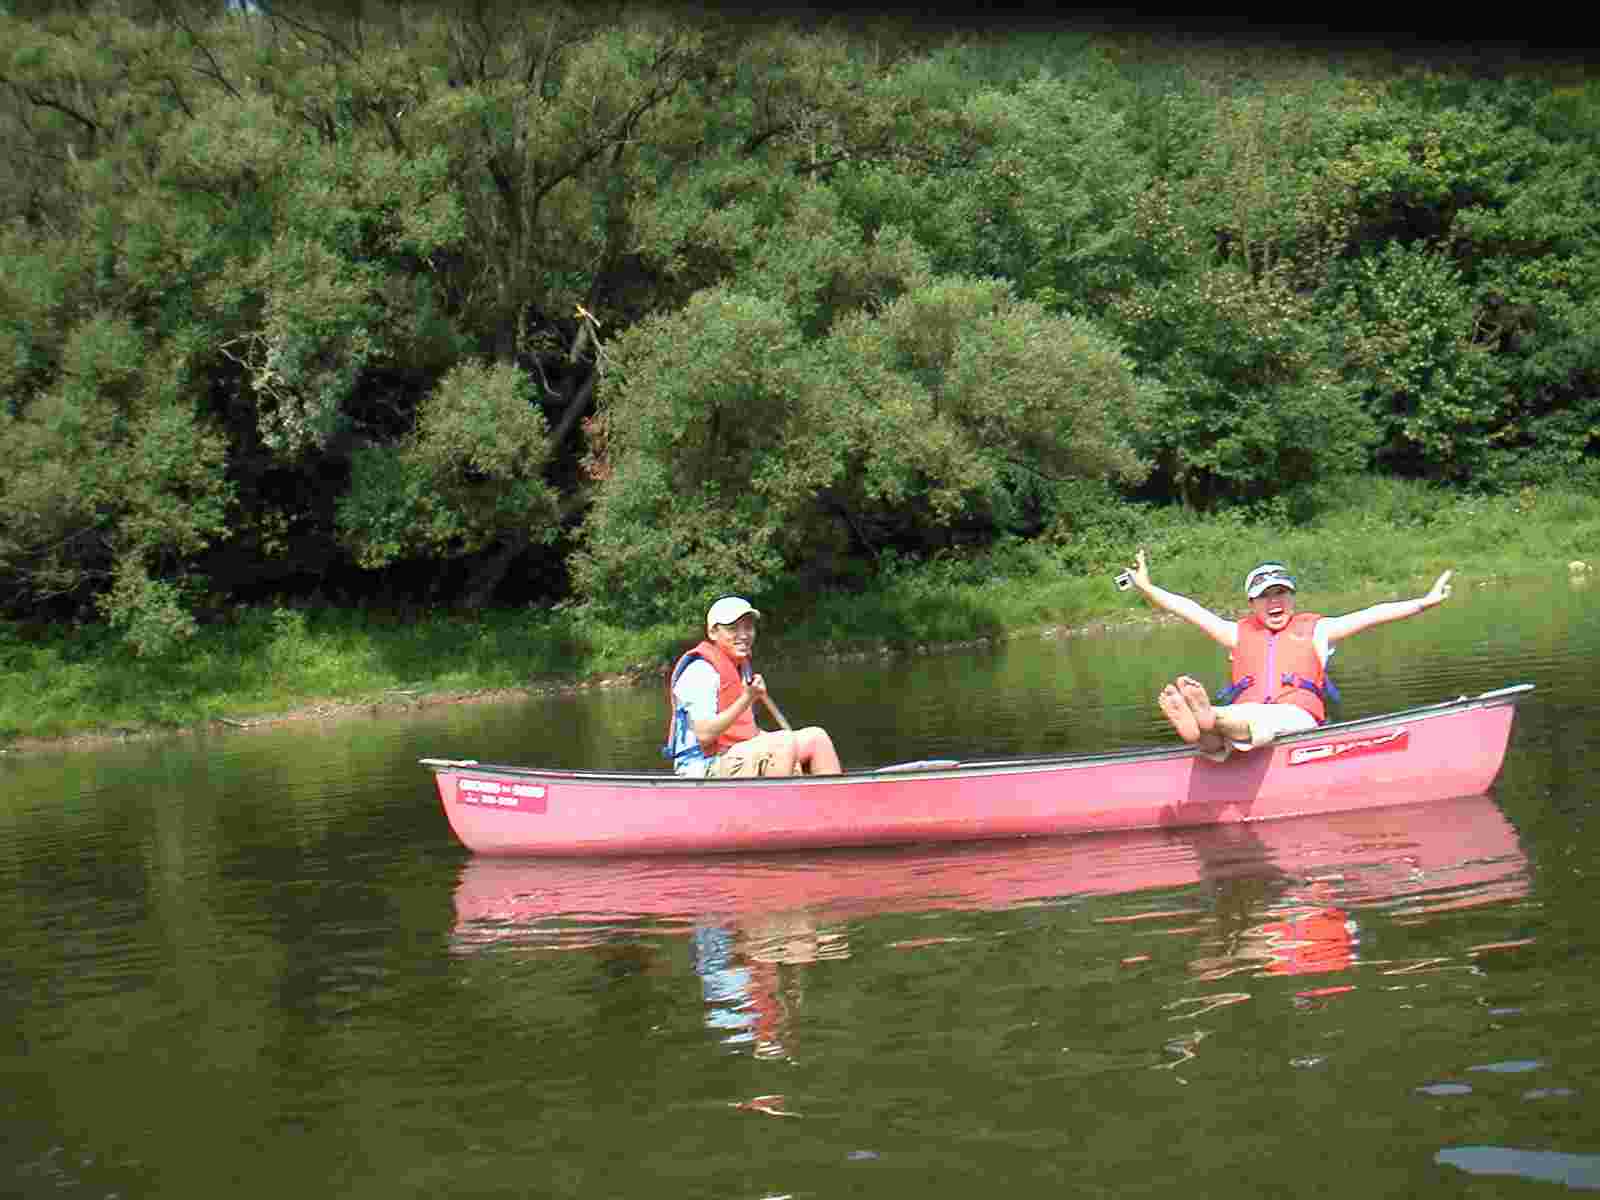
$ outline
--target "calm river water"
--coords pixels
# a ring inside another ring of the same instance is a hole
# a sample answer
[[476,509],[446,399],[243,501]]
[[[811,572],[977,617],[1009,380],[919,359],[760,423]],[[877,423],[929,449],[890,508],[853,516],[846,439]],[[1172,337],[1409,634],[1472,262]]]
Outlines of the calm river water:
[[[1226,831],[774,857],[547,864],[475,861],[453,841],[419,757],[651,767],[665,720],[655,688],[0,759],[1,1194],[29,1197],[709,1197],[1174,1195],[1544,1195],[1600,1188],[1600,819],[1600,588],[1569,588],[1564,577],[1546,588],[1463,582],[1440,611],[1351,639],[1336,658],[1349,717],[1532,681],[1492,795],[1381,813]],[[1153,702],[1161,681],[1185,669],[1216,679],[1221,656],[1193,630],[1159,626],[872,662],[762,665],[790,719],[829,726],[847,763],[1122,747],[1169,740]]]

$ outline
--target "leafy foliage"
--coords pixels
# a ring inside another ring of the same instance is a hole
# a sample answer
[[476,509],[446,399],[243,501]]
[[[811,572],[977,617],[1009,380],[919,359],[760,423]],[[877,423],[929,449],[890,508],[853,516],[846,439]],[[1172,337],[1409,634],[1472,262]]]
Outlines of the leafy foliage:
[[999,281],[943,279],[915,286],[879,312],[860,310],[839,320],[824,338],[809,341],[780,304],[719,289],[696,295],[680,315],[643,323],[615,344],[599,432],[605,448],[604,482],[573,569],[580,595],[595,605],[644,600],[640,612],[660,616],[733,582],[758,592],[794,570],[827,578],[842,556],[948,540],[961,531],[990,538],[1034,498],[1043,505],[1059,480],[1088,476],[1141,479],[1143,467],[1121,434],[1147,397],[1122,354],[1088,323],[1017,301]]
[[110,619],[139,653],[154,657],[235,598],[437,596],[443,575],[466,605],[568,599],[667,620],[713,589],[855,586],[882,562],[961,558],[1043,538],[1051,554],[1093,559],[1117,522],[1090,511],[1125,499],[1303,515],[1321,483],[1359,469],[1492,490],[1591,478],[1600,444],[1600,86],[1570,73],[1503,72],[1062,30],[938,37],[883,21],[855,31],[815,21],[712,19],[657,5],[389,5],[90,3],[0,12],[0,429],[12,468],[0,484],[0,604],[9,616]]
[[65,341],[54,386],[36,397],[19,416],[6,415],[0,425],[12,468],[0,482],[0,504],[7,515],[0,529],[0,574],[16,602],[44,603],[63,613],[81,612],[92,599],[114,623],[129,627],[139,652],[158,652],[193,630],[192,620],[178,608],[185,574],[180,566],[226,532],[225,519],[232,491],[226,480],[223,438],[169,390],[158,365],[150,366],[144,341],[125,319],[98,313],[75,325]]
[[1505,371],[1477,335],[1476,310],[1452,261],[1425,246],[1391,244],[1378,254],[1354,262],[1347,273],[1341,316],[1356,378],[1363,386],[1364,398],[1380,429],[1375,454],[1380,464],[1406,473],[1460,481],[1485,468],[1485,458],[1505,428]]
[[527,376],[510,365],[468,362],[455,366],[419,407],[416,431],[396,446],[368,446],[356,452],[351,487],[339,506],[341,533],[363,566],[381,567],[408,556],[446,558],[470,555],[507,538],[520,545],[554,538],[558,498],[542,477],[549,453],[548,429],[541,411],[532,404]]
[[1150,366],[1165,385],[1141,440],[1171,488],[1188,505],[1206,509],[1220,501],[1265,499],[1322,477],[1348,472],[1364,465],[1372,425],[1355,401],[1355,390],[1333,369],[1325,337],[1305,299],[1274,277],[1256,281],[1238,267],[1216,267],[1134,290],[1113,307],[1139,358]]

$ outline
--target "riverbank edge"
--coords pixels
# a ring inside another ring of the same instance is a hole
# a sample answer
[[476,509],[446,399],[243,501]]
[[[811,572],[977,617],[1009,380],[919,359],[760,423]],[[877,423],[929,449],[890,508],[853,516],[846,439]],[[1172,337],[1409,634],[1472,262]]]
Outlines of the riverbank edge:
[[[1456,571],[1455,588],[1507,585],[1523,578],[1600,583],[1600,493],[1559,485],[1492,498],[1455,493],[1414,482],[1363,479],[1327,492],[1320,513],[1297,523],[1122,506],[1098,514],[1104,528],[1085,526],[1071,564],[1047,548],[1027,545],[888,570],[865,593],[762,596],[787,621],[765,642],[764,669],[789,661],[864,662],[898,656],[949,653],[1022,639],[1085,636],[1175,620],[1109,584],[1131,546],[1147,547],[1162,582],[1219,611],[1237,602],[1238,579],[1265,555],[1305,566],[1300,580],[1323,611],[1349,611],[1382,600],[1421,594],[1444,568]],[[400,669],[364,672],[359,665],[336,680],[340,637],[357,642],[357,659],[397,627],[393,613],[368,625],[368,613],[276,607],[238,610],[238,631],[195,653],[199,663],[214,651],[237,671],[272,674],[278,698],[240,696],[237,710],[219,693],[193,689],[153,720],[105,702],[98,717],[89,708],[121,689],[160,690],[163,666],[148,675],[83,672],[52,694],[53,671],[82,671],[84,645],[68,656],[38,645],[39,638],[6,633],[0,682],[14,707],[0,741],[0,757],[98,747],[124,742],[274,728],[296,722],[390,715],[449,705],[518,702],[606,687],[661,686],[672,658],[689,644],[676,626],[636,627],[550,618],[510,612],[410,621]],[[490,656],[457,653],[463,633],[474,646],[491,645]],[[37,728],[49,708],[62,709],[49,731]],[[441,629],[444,644],[416,646],[418,629],[425,640]],[[90,660],[115,642],[102,629]],[[449,679],[429,677],[438,662],[450,664]],[[501,634],[510,635],[503,653],[492,648]]]
[[[435,707],[491,703],[516,703],[546,697],[577,694],[591,690],[659,683],[663,667],[661,663],[643,663],[618,671],[543,681],[517,687],[423,690],[389,689],[375,696],[310,698],[285,710],[243,718],[205,718],[179,726],[153,725],[86,730],[53,737],[21,736],[0,747],[0,755],[17,756],[95,749],[121,744],[200,736],[204,734],[266,730],[300,722],[393,716]],[[1152,610],[1144,614],[1102,618],[1072,626],[1060,625],[1034,626],[952,642],[881,645],[873,649],[820,652],[815,657],[830,662],[868,661],[899,656],[953,653],[1011,641],[1086,636],[1151,625],[1173,623],[1178,619]]]

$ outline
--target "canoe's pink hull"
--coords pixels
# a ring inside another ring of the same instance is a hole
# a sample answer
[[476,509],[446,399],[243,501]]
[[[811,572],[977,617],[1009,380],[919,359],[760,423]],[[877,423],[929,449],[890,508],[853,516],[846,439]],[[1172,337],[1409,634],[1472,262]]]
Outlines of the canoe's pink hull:
[[1500,769],[1511,730],[1515,702],[1526,686],[1402,713],[1329,726],[1217,764],[1181,748],[1115,754],[965,763],[932,769],[741,781],[690,780],[659,773],[564,772],[431,760],[444,808],[456,836],[472,851],[500,855],[605,855],[743,851],[973,840],[1205,825],[1369,809],[1486,792]]

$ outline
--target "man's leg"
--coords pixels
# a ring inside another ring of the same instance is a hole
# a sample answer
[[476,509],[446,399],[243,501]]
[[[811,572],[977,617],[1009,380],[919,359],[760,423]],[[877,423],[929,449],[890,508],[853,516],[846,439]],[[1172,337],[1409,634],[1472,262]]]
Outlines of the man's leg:
[[786,732],[763,733],[729,748],[713,760],[708,772],[710,778],[744,778],[760,776],[786,776],[793,773],[796,760],[793,734]]
[[788,730],[758,735],[762,739],[772,739],[769,761],[763,774],[775,776],[789,776],[795,773],[798,765],[795,736]]
[[820,727],[807,727],[795,732],[794,737],[796,762],[812,775],[840,773],[842,769],[838,755],[828,733]]

